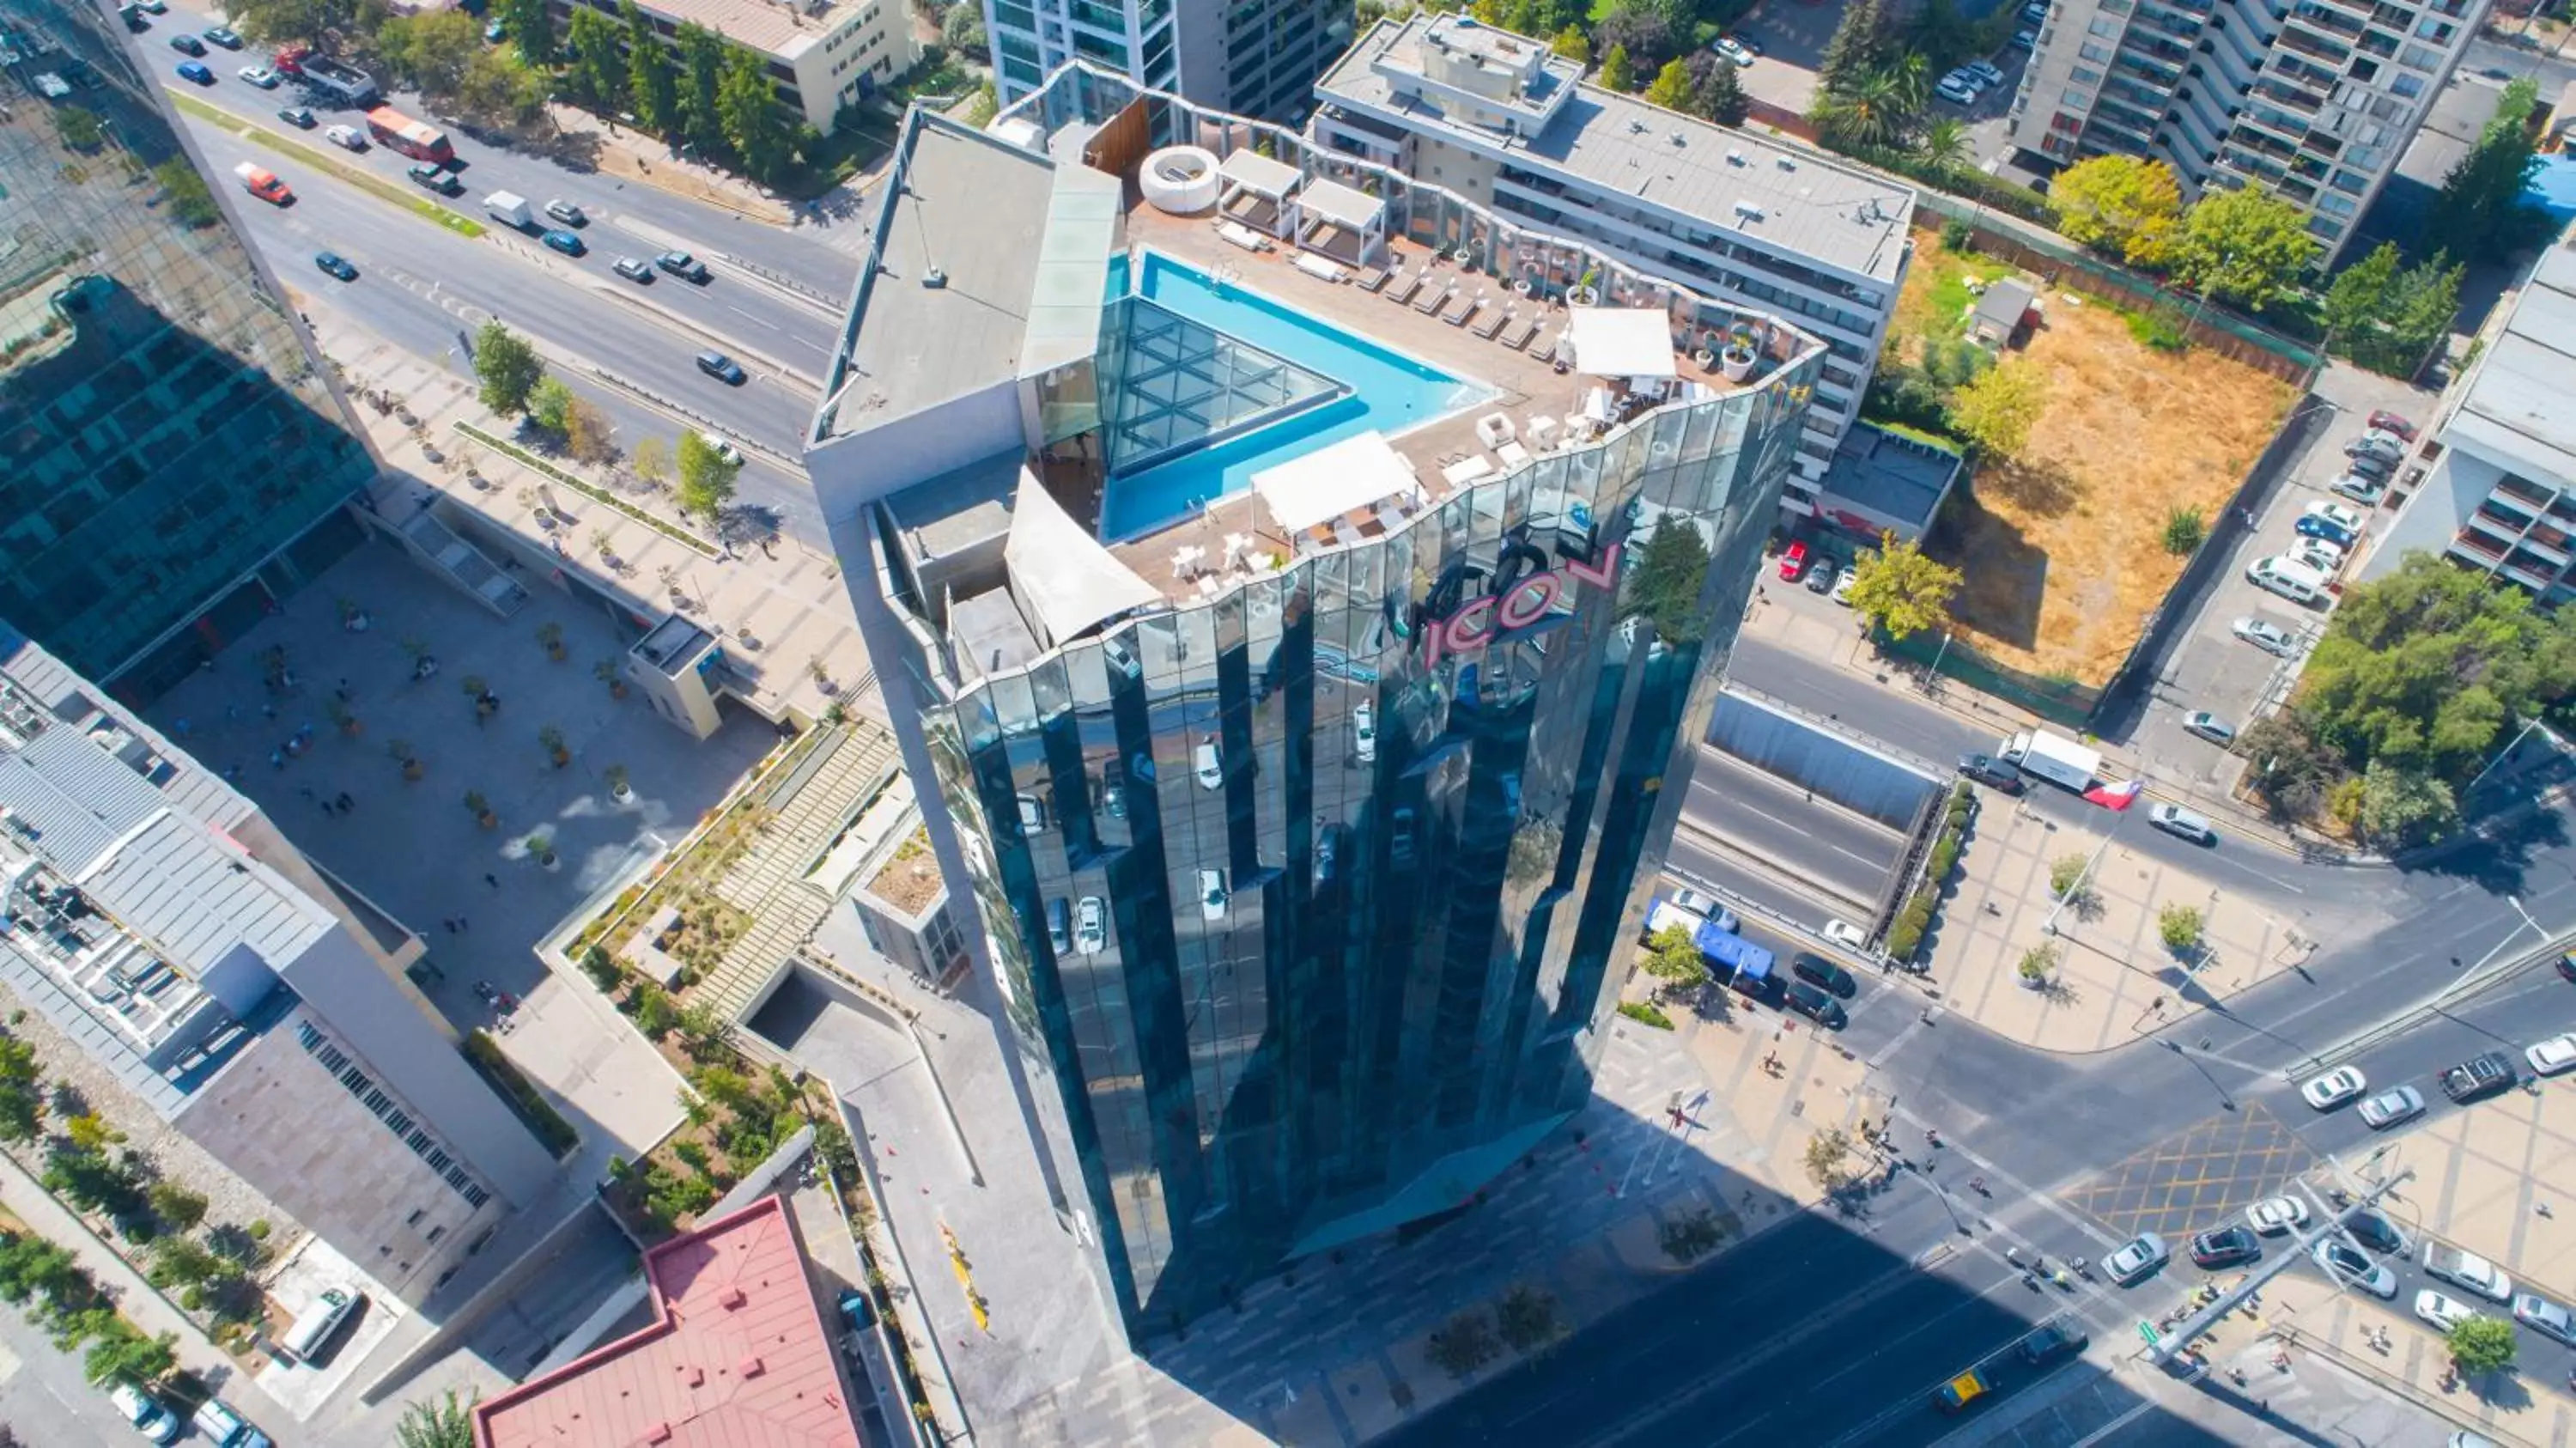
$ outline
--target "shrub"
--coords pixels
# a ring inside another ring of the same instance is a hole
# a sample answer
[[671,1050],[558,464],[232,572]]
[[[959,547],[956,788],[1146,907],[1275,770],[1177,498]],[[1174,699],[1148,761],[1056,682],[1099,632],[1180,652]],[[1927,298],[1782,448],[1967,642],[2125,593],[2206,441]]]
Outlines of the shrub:
[[2167,513],[2161,536],[2162,546],[2169,555],[2186,558],[2199,547],[2207,536],[2206,522],[2199,508],[2188,506],[2176,506]]
[[2053,896],[2066,898],[2081,885],[2088,867],[2088,858],[2081,854],[2069,854],[2058,858],[2050,865],[2050,888]]
[[2195,953],[2203,942],[2205,920],[2203,912],[2195,907],[2177,904],[2163,907],[2159,912],[2158,921],[2160,938],[2167,949],[2179,955]]
[[1431,1333],[1426,1345],[1426,1355],[1430,1362],[1453,1378],[1462,1378],[1491,1362],[1500,1353],[1500,1345],[1491,1324],[1481,1309],[1469,1309],[1451,1318]]
[[604,948],[594,943],[585,950],[581,959],[582,969],[603,993],[614,993],[624,980],[624,971]]
[[1663,1221],[1659,1228],[1659,1244],[1668,1257],[1678,1263],[1687,1263],[1707,1254],[1723,1243],[1725,1232],[1712,1209],[1701,1207],[1680,1216]]
[[1891,960],[1901,963],[1910,960],[1918,948],[1922,937],[1928,930],[1936,904],[1935,893],[1927,888],[1916,893],[1899,913],[1887,936],[1886,947]]
[[2022,979],[2035,983],[2044,981],[2058,962],[2058,954],[2055,945],[2043,944],[2032,947],[2024,952],[2018,964],[2018,972]]
[[2165,352],[2181,352],[2187,348],[2187,339],[2181,327],[2168,311],[2159,310],[2145,313],[2125,313],[2124,319],[2134,340],[2153,350]]
[[1498,1303],[1495,1313],[1496,1324],[1503,1342],[1515,1351],[1525,1352],[1553,1341],[1565,1331],[1555,1297],[1549,1293],[1523,1284],[1512,1287]]
[[1956,866],[1958,854],[1957,836],[1945,831],[1931,849],[1927,883],[1937,886],[1947,881]]
[[1657,1029],[1674,1030],[1674,1024],[1667,1014],[1651,1004],[1638,1002],[1624,1002],[1617,1008],[1620,1015]]
[[1944,250],[1960,255],[1974,252],[1974,229],[1966,220],[1950,219],[1944,222],[1940,230],[1941,239]]

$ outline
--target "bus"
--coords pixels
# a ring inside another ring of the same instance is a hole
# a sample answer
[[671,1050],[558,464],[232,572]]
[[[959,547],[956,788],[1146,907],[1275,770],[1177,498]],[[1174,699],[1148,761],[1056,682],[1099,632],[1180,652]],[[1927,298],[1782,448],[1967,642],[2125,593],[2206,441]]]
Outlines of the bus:
[[442,130],[413,119],[393,108],[381,106],[368,111],[366,118],[369,131],[375,141],[419,161],[442,165],[453,163],[457,157]]

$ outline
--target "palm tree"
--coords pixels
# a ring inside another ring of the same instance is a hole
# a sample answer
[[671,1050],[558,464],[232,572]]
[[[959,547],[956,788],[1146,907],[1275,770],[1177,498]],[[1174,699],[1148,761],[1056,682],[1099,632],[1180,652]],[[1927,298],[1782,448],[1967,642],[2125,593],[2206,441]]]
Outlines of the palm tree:
[[397,1426],[397,1437],[400,1448],[475,1448],[471,1409],[474,1398],[461,1400],[452,1388],[437,1402],[416,1402],[409,1404]]
[[1944,116],[1931,122],[1925,129],[1917,145],[1918,155],[1935,174],[1944,174],[1964,164],[1970,155],[1970,140],[1966,124],[1957,118]]
[[1860,78],[1848,90],[1829,98],[1820,111],[1819,120],[1846,143],[1873,148],[1890,144],[1901,131],[1901,107],[1896,80],[1887,72],[1874,72]]

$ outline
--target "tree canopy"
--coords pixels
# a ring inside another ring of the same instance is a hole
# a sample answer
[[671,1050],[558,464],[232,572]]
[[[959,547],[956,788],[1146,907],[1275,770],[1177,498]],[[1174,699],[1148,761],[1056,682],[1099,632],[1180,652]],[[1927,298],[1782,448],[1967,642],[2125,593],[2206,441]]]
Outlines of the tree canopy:
[[2046,380],[2035,365],[2019,355],[2009,357],[1957,387],[1951,395],[1950,420],[1954,429],[1986,452],[2003,459],[2016,458],[2027,445],[2030,430],[2045,408]]
[[681,433],[677,455],[677,501],[683,510],[712,519],[733,495],[741,461],[729,461],[700,433],[693,430]]
[[544,365],[531,344],[496,319],[483,324],[475,336],[474,368],[479,384],[479,398],[483,405],[504,417],[523,412],[544,373]]
[[1690,71],[1684,60],[1676,59],[1665,63],[1642,97],[1650,104],[1678,111],[1686,109],[1690,93]]
[[1633,90],[1635,81],[1629,53],[1623,46],[1612,45],[1604,56],[1598,75],[1599,83],[1608,89],[1624,92]]
[[1652,935],[1639,958],[1640,968],[1674,990],[1688,990],[1706,983],[1710,975],[1705,958],[1699,950],[1690,931],[1682,926],[1668,926]]
[[1851,607],[1898,639],[1940,625],[1948,619],[1948,604],[1964,580],[1962,571],[1926,556],[1916,542],[1898,540],[1890,533],[1883,533],[1880,548],[1862,553],[1856,562],[1850,592]]
[[2315,244],[2298,209],[2287,201],[2251,187],[2214,190],[2204,194],[2186,215],[2173,254],[2174,274],[2209,297],[2257,309],[2291,291],[2314,256]]
[[2443,252],[2468,259],[2499,259],[2530,243],[2549,228],[2547,214],[2523,202],[2525,187],[2539,166],[2530,121],[2538,106],[2537,82],[2527,75],[2507,83],[2476,145],[2447,172],[2442,189],[2427,215],[2421,246],[2423,253]]
[[2049,193],[2059,212],[2059,230],[2068,238],[2138,266],[2159,267],[2168,259],[2183,215],[2178,182],[2162,162],[2120,155],[2105,155],[2079,162],[2059,174]]
[[2368,367],[2392,375],[2410,375],[2448,331],[2457,308],[2466,266],[2451,264],[2447,252],[2407,268],[2395,243],[2383,244],[2336,275],[2322,298],[2322,315],[2341,352]]

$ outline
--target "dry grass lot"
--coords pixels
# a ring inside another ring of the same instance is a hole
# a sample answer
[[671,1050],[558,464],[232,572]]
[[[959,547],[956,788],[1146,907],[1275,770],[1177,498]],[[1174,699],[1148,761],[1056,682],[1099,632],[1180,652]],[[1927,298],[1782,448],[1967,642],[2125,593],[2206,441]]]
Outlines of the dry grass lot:
[[[2188,505],[2215,519],[2296,398],[2289,385],[2204,350],[2162,353],[2136,340],[2122,314],[2089,298],[2051,289],[2041,294],[2046,324],[2028,337],[2026,355],[2048,380],[2048,399],[2023,460],[1980,466],[1972,488],[1947,504],[1928,547],[1967,574],[1953,611],[1966,635],[1991,659],[2029,672],[2098,684],[2108,680],[2178,576],[2185,560],[2166,553],[2159,542],[2169,509]],[[1921,232],[1895,323],[1909,358],[1924,332],[1953,334],[1968,270],[1990,277],[2009,270],[1987,259],[1950,257],[1935,235]]]

